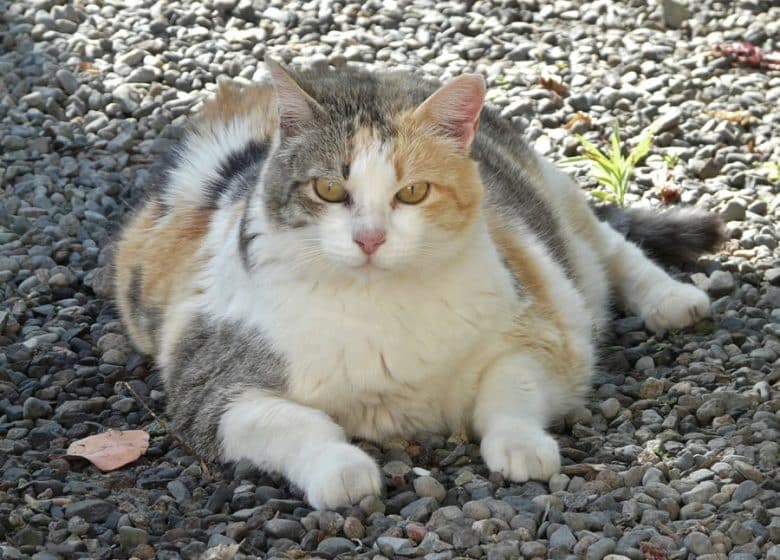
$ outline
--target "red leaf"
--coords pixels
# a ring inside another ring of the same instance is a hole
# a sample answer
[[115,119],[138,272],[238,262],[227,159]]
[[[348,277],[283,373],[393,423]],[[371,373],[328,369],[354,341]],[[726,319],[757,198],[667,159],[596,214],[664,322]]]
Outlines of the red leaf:
[[780,69],[780,55],[774,53],[770,54],[763,53],[760,48],[748,42],[740,42],[738,43],[719,43],[714,46],[714,49],[717,54],[727,57],[739,63],[747,66],[770,70],[775,70]]
[[111,430],[81,439],[74,442],[68,448],[66,457],[75,457],[84,458],[91,462],[99,469],[104,472],[115,470],[135,461],[145,453],[149,446],[149,433],[142,430],[130,430],[126,431]]
[[646,541],[640,543],[640,549],[642,554],[645,559],[650,560],[667,560],[667,555],[666,551],[658,546]]
[[665,205],[669,205],[677,203],[680,199],[681,195],[681,189],[675,186],[671,185],[665,185],[659,189],[658,194],[662,201]]

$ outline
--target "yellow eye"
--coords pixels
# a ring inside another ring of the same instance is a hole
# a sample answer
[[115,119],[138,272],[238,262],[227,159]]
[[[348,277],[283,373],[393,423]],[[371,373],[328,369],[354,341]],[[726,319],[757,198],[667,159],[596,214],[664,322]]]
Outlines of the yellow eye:
[[333,203],[344,202],[348,196],[347,192],[344,187],[343,183],[337,180],[325,178],[316,178],[314,181],[314,189],[318,196],[324,200]]
[[423,201],[429,192],[430,188],[430,183],[422,181],[423,182],[417,182],[407,186],[397,192],[395,197],[401,202],[408,204],[417,204]]

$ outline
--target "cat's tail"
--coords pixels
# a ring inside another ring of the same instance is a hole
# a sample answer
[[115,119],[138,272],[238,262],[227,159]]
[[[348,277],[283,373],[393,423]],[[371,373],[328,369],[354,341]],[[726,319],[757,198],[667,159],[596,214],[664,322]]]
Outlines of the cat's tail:
[[600,205],[593,208],[600,220],[605,221],[614,229],[639,246],[653,259],[666,263],[679,263],[692,261],[702,254],[715,252],[725,239],[725,232],[722,220],[718,215],[694,209],[672,209],[663,211],[639,208],[624,208],[608,205]]

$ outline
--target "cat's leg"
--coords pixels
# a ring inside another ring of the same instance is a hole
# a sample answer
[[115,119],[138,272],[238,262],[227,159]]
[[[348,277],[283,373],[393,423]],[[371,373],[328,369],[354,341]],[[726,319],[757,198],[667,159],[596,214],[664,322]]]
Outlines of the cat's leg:
[[666,272],[647,257],[638,246],[627,240],[606,223],[600,223],[602,250],[610,278],[622,303],[627,309],[643,318],[647,326],[652,330],[682,328],[692,324],[709,314],[710,301],[707,295],[697,287],[674,280]]
[[257,389],[246,392],[228,405],[221,418],[218,432],[222,447],[223,459],[229,461],[248,459],[261,468],[279,472],[304,490],[309,503],[319,509],[330,509],[354,503],[367,495],[375,495],[381,492],[381,475],[373,459],[363,451],[347,442],[343,429],[322,411],[301,405]]
[[555,389],[555,380],[551,379],[540,361],[529,355],[516,354],[499,359],[481,379],[475,404],[473,424],[476,433],[481,439],[481,452],[487,466],[493,471],[499,472],[509,479],[520,482],[530,479],[546,479],[560,470],[560,457],[558,444],[545,428],[549,421],[562,412],[566,405],[561,389]]

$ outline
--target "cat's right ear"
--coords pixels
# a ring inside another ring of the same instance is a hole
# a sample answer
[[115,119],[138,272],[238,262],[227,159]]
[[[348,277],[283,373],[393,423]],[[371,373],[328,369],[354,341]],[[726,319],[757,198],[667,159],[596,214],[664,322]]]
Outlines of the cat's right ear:
[[285,136],[295,136],[305,129],[317,112],[321,110],[319,104],[304,91],[281,64],[271,58],[267,57],[265,63],[269,70],[276,90],[279,109],[280,126]]

